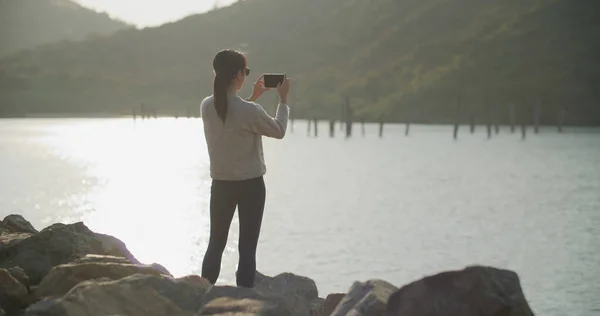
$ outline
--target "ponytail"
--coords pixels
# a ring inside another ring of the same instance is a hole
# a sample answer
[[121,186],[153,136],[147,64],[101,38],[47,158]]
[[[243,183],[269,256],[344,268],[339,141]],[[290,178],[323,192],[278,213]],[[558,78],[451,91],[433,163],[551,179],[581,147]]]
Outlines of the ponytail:
[[213,92],[214,104],[217,114],[224,124],[225,124],[228,111],[228,91],[232,82],[241,71],[246,71],[246,77],[248,74],[249,70],[246,66],[246,59],[242,53],[232,50],[223,50],[216,54],[213,63],[213,69],[215,73]]
[[219,117],[220,117],[224,125],[225,123],[227,114],[228,106],[227,97],[228,81],[223,74],[217,73],[215,77],[213,91],[215,108]]

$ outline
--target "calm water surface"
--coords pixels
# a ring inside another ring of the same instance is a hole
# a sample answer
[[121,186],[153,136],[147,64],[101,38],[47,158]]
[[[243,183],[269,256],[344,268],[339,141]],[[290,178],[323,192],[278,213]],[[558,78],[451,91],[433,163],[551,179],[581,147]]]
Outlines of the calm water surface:
[[[482,127],[472,136],[463,129],[457,142],[452,140],[451,127],[414,126],[409,137],[404,137],[404,125],[387,125],[383,139],[377,138],[377,126],[367,125],[365,138],[357,125],[354,139],[326,138],[327,125],[320,125],[321,138],[307,137],[305,123],[298,121],[283,141],[265,140],[268,198],[258,256],[258,268],[269,275],[289,271],[314,278],[322,294],[346,291],[353,281],[381,277],[399,286],[426,275],[477,263],[517,270],[527,297],[537,315],[600,315],[600,129],[569,129],[563,135],[548,127],[538,135],[529,134],[526,142],[505,130],[488,141]],[[163,263],[175,276],[199,272],[208,236],[209,163],[200,119],[164,119],[134,122],[130,119],[50,119],[0,120],[0,216],[20,212],[39,229],[55,222],[84,221],[91,229],[120,237],[141,261]],[[237,219],[232,225],[219,283],[233,284],[237,258]]]

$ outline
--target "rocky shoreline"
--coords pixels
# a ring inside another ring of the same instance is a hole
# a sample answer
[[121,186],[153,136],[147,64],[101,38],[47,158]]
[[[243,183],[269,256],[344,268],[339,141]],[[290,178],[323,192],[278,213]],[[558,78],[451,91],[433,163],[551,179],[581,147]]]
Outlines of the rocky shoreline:
[[160,264],[146,264],[139,262],[121,241],[114,237],[90,231],[82,222],[71,224],[55,224],[38,231],[20,215],[9,215],[0,222],[0,316],[9,315],[41,316],[160,315],[202,316],[206,315],[237,316],[429,316],[528,316],[533,315],[521,288],[518,275],[512,271],[482,266],[471,266],[459,271],[447,271],[398,287],[383,280],[367,280],[354,283],[347,293],[335,293],[320,297],[315,282],[309,278],[288,273],[270,277],[257,272],[255,288],[249,289],[226,286],[211,286],[208,281],[196,275],[175,278]]

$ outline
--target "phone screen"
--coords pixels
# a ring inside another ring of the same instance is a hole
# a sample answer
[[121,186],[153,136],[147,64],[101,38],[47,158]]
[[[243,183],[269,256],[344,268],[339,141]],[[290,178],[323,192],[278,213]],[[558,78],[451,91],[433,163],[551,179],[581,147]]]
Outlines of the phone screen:
[[268,74],[264,74],[264,86],[267,88],[273,88],[277,87],[278,84],[283,82],[285,75],[286,74],[280,73],[272,73]]

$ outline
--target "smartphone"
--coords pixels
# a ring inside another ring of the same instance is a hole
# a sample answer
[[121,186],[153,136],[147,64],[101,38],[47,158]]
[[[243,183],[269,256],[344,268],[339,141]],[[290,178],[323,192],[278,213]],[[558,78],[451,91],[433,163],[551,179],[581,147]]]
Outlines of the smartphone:
[[269,74],[264,74],[264,84],[265,88],[276,88],[279,83],[282,83],[285,77],[285,73],[267,73]]

